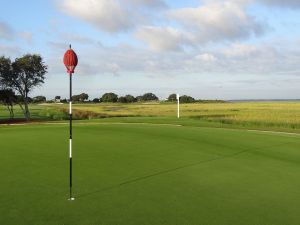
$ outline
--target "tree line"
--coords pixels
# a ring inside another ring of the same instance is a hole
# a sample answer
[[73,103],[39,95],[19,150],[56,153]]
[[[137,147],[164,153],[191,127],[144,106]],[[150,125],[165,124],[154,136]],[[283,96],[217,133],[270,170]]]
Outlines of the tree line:
[[[131,103],[140,102],[159,101],[159,99],[155,94],[151,93],[146,93],[142,95],[134,97],[134,96],[129,94],[124,96],[119,96],[113,92],[109,92],[102,95],[102,96],[98,98],[94,98],[91,100],[89,99],[89,95],[85,93],[82,93],[78,95],[73,95],[71,100],[75,103],[102,103],[100,102],[107,103]],[[46,100],[46,97],[42,96],[37,96],[33,98],[29,98],[28,101],[32,103],[41,103],[46,102],[51,103],[55,102],[66,103],[68,102],[68,99],[62,99],[61,96],[57,96],[52,100]],[[184,96],[180,96],[180,101],[183,103],[189,103],[198,102],[202,100],[196,100],[192,97],[191,96],[183,95]],[[177,101],[176,96],[176,94],[171,94],[166,100],[166,101],[171,102]]]
[[[142,102],[155,101],[159,101],[159,99],[155,94],[151,93],[146,93],[142,95],[134,97],[134,96],[129,94],[124,96],[119,96],[116,94],[112,92],[108,92],[99,97],[100,98],[89,99],[89,95],[85,93],[82,93],[78,95],[73,95],[71,100],[75,103],[102,103],[100,102],[107,103],[129,103]],[[62,99],[61,96],[57,96],[52,100],[46,100],[46,97],[42,96],[37,96],[33,98],[28,98],[29,103],[44,103],[46,102],[51,103],[58,102],[63,103],[67,103],[69,99]],[[186,95],[182,95],[181,97],[180,95],[180,102],[183,103],[209,102],[222,102],[224,101],[216,100],[198,100],[190,96]],[[176,102],[177,98],[176,94],[170,94],[167,99],[166,99],[162,101],[169,102]]]
[[[159,99],[155,94],[151,93],[146,93],[142,95],[134,97],[134,96],[129,94],[124,96],[120,96],[120,97],[116,94],[111,92],[103,94],[101,97],[97,98],[92,99],[94,100],[89,100],[89,98],[88,94],[84,93],[77,95],[72,96],[72,100],[75,102],[92,102],[97,103],[101,102],[114,103],[120,102],[118,103],[127,103],[142,102],[155,101],[159,101]],[[223,102],[225,101],[217,100],[206,100],[196,99],[191,96],[185,95],[181,95],[179,99],[181,103],[189,103],[204,102],[202,103],[211,102]],[[176,102],[177,100],[177,95],[174,93],[169,95],[167,99],[163,101],[172,102]],[[63,100],[66,101],[68,100]]]
[[[82,94],[72,96],[72,101],[75,103],[118,103],[131,103],[140,102],[159,101],[159,98],[155,94],[151,93],[146,93],[142,95],[134,97],[134,96],[129,94],[124,96],[119,96],[113,92],[109,92],[104,94],[100,97],[89,100],[89,95],[85,93],[80,93]],[[61,96],[57,96],[52,100],[47,100],[45,96],[36,96],[32,98],[28,96],[26,98],[26,102],[24,99],[24,95],[18,95],[11,89],[0,89],[0,103],[4,105],[10,113],[10,117],[13,118],[14,116],[14,105],[16,104],[23,105],[25,101],[28,106],[31,103],[35,104],[42,103],[55,103],[53,102],[67,103],[69,99],[62,99]],[[180,98],[180,102],[183,103],[209,102],[212,102],[212,100],[197,100],[190,96],[186,95],[182,95]],[[177,100],[176,94],[170,94],[165,101],[170,102],[176,102]],[[26,119],[29,114],[29,109],[27,113],[25,110],[24,113]],[[213,102],[224,102],[222,101],[216,100]],[[24,106],[20,108],[24,110]]]

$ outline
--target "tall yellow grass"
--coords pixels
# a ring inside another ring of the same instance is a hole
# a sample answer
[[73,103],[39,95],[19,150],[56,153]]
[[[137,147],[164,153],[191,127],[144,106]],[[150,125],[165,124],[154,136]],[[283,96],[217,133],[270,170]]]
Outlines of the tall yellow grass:
[[[244,102],[240,103],[206,103],[184,104],[181,105],[181,117],[188,117],[197,118],[210,121],[218,121],[223,123],[250,124],[262,124],[270,126],[274,126],[296,128],[300,128],[300,102]],[[177,109],[176,104],[79,104],[74,106],[74,110],[87,111],[107,116],[176,116],[176,111]]]

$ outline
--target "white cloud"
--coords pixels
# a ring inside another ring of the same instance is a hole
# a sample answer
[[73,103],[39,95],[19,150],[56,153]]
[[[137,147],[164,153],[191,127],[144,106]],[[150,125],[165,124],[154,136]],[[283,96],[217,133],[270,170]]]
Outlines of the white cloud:
[[[300,62],[300,49],[296,50],[287,48],[278,50],[276,46],[269,46],[261,44],[255,45],[237,44],[233,44],[225,48],[198,50],[172,52],[158,52],[146,49],[140,49],[136,47],[119,45],[114,47],[92,46],[76,49],[79,59],[78,71],[83,75],[88,75],[107,74],[120,75],[127,73],[155,74],[155,76],[164,76],[190,73],[201,74],[229,74],[237,76],[242,76],[246,74],[261,75],[283,74],[288,75],[296,71],[300,71],[299,60]],[[57,51],[53,51],[54,55],[52,61],[58,61],[57,72],[62,71],[61,56],[66,48],[60,50],[59,55]]]
[[127,9],[121,6],[118,0],[63,0],[60,6],[62,11],[67,14],[71,16],[75,16],[83,20],[88,22],[101,29],[108,32],[114,32],[126,30],[133,26],[133,22],[131,18]]
[[244,5],[244,1],[225,1],[221,2],[217,1],[211,1],[196,8],[184,8],[172,10],[167,14],[170,19],[174,19],[183,27],[193,31],[197,36],[198,43],[216,42],[230,40],[228,41],[244,39],[248,38],[253,35],[259,35],[263,33],[264,27],[259,23],[258,23],[254,17],[247,14]]
[[[62,57],[70,41],[76,43],[74,47],[79,57],[79,64],[75,73],[83,80],[87,80],[87,85],[78,82],[78,87],[89,89],[93,84],[96,90],[106,87],[105,80],[111,82],[110,88],[115,88],[116,83],[122,88],[126,87],[128,79],[135,82],[129,91],[135,93],[137,89],[143,91],[147,87],[158,87],[147,80],[156,81],[169,89],[174,87],[190,89],[194,87],[194,93],[199,94],[210,80],[215,81],[220,86],[240,88],[236,95],[237,96],[248,88],[257,86],[256,81],[261,79],[261,87],[266,82],[274,80],[274,78],[292,80],[299,75],[300,67],[300,49],[293,44],[287,44],[287,40],[280,40],[271,35],[261,40],[257,38],[251,39],[248,43],[246,39],[263,34],[266,28],[263,22],[258,21],[256,17],[262,18],[270,15],[257,15],[263,5],[267,6],[294,5],[299,1],[239,0],[202,0],[197,7],[188,6],[171,10],[163,1],[157,0],[61,0],[60,7],[63,12],[94,26],[100,30],[112,33],[111,36],[103,36],[104,45],[98,44],[97,39],[102,37],[101,32],[98,37],[90,36],[96,33],[71,33],[70,29],[63,30],[57,29],[51,37],[54,41],[48,42],[50,54],[46,61],[49,65],[49,75],[65,73],[62,61]],[[150,48],[142,48],[137,40],[146,44]],[[245,84],[231,84],[241,79]],[[114,37],[115,33],[126,31],[124,34]],[[114,44],[120,42],[131,43],[131,45]],[[214,88],[207,88],[207,91],[215,92]],[[177,81],[177,85],[169,85],[173,81]],[[112,41],[107,41],[108,37],[112,37]],[[119,77],[112,77],[108,75],[119,75]],[[112,47],[105,47],[105,40],[108,45]],[[271,37],[275,39],[271,44]],[[222,97],[225,92],[220,91]],[[263,92],[268,92],[262,87]],[[276,40],[281,43],[274,43]],[[188,81],[188,77],[193,78]]]
[[[297,84],[299,87],[300,55],[300,49],[287,47],[284,42],[280,45],[252,44],[235,44],[214,48],[207,46],[202,49],[189,49],[189,51],[165,52],[158,52],[126,45],[118,45],[114,47],[93,46],[89,45],[82,46],[75,50],[79,57],[79,63],[76,69],[77,88],[78,94],[85,90],[90,94],[97,93],[105,88],[109,91],[128,92],[137,95],[143,93],[146,89],[160,95],[164,92],[172,93],[174,88],[179,89],[180,93],[189,93],[196,96],[203,97],[221,96],[221,98],[240,98],[250,90],[260,98],[266,93],[274,97],[281,91],[290,93],[291,89],[299,91]],[[53,55],[45,60],[49,66],[49,77],[56,77],[65,73],[65,69],[62,63],[62,56],[66,49],[63,45],[61,50],[56,49],[52,51]],[[275,92],[267,88],[273,81],[278,85]],[[51,88],[47,88],[47,91],[56,88],[57,78],[55,78]],[[62,86],[61,93],[67,93]],[[227,96],[226,91],[233,92]],[[289,80],[283,84],[282,80]],[[255,89],[261,89],[260,93]],[[54,91],[52,95],[60,91]]]
[[[281,49],[277,45],[255,44],[245,44],[243,41],[253,36],[258,36],[264,32],[266,27],[254,17],[250,15],[247,7],[251,4],[259,1],[268,2],[268,0],[204,0],[200,6],[167,10],[165,19],[157,26],[152,25],[150,20],[138,20],[146,11],[152,13],[158,9],[165,9],[166,5],[163,1],[155,0],[63,0],[62,7],[65,12],[71,15],[76,14],[79,18],[96,26],[100,29],[110,32],[118,32],[134,28],[133,36],[147,45],[150,49],[118,45],[114,47],[106,47],[102,46],[92,39],[81,35],[64,33],[59,37],[83,44],[90,44],[84,46],[82,57],[78,69],[84,74],[122,74],[128,72],[163,74],[201,73],[238,74],[258,74],[289,73],[289,71],[300,71],[297,62],[299,53],[295,54],[286,46]],[[66,49],[64,44],[57,41],[48,43],[62,50]],[[274,4],[280,2],[275,0]]]
[[167,7],[164,1],[160,0],[63,0],[57,4],[62,12],[70,16],[73,16],[91,24],[101,30],[111,33],[126,31],[137,26],[139,24],[143,24],[149,22],[152,18],[153,14],[149,13],[149,11],[154,10],[162,9]]
[[256,46],[252,45],[239,44],[235,44],[228,48],[223,51],[225,52],[223,52],[226,57],[231,58],[237,58],[254,57],[255,55],[255,54],[259,53],[259,49]]
[[204,53],[202,54],[196,55],[195,58],[197,60],[199,60],[203,62],[211,63],[216,61],[218,59],[212,54],[208,53]]
[[5,23],[0,21],[0,39],[11,40],[14,38],[14,31],[9,25]]
[[[206,52],[200,53],[195,51],[186,57],[174,58],[174,65],[180,62],[180,67],[177,67],[178,70],[184,70],[191,73],[204,74],[229,74],[233,76],[258,75],[265,76],[269,76],[280,73],[284,74],[288,74],[292,71],[296,71],[300,69],[300,66],[295,63],[299,57],[297,57],[295,53],[291,53],[289,49],[277,49],[276,47],[259,44],[255,45],[239,44],[233,44],[226,47],[220,47],[215,49],[207,48]],[[300,50],[298,52],[300,55]]]
[[144,26],[137,30],[135,34],[136,38],[143,41],[144,42],[153,50],[162,51],[167,51],[180,50],[182,46],[189,43],[190,39],[189,35],[182,32],[171,27],[160,27],[148,26]]
[[224,1],[218,0],[206,0],[201,6],[193,8],[192,7],[175,9],[167,11],[165,15],[170,23],[171,24],[175,21],[180,25],[176,27],[168,25],[159,27],[151,26],[143,26],[138,29],[135,34],[136,38],[143,41],[152,49],[162,51],[178,50],[183,49],[186,47],[196,48],[208,43],[221,43],[247,39],[253,36],[260,36],[265,30],[266,26],[260,23],[252,16],[248,15],[247,10],[247,5],[253,0],[228,0]]

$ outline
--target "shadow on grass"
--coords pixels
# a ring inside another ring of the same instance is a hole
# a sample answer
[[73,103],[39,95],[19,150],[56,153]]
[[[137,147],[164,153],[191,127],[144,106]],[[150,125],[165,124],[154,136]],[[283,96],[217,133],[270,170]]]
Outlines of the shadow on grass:
[[194,163],[188,164],[181,166],[161,171],[151,174],[132,179],[122,182],[118,184],[114,185],[95,191],[81,194],[76,196],[76,198],[84,198],[92,195],[111,190],[119,188],[123,186],[141,181],[146,179],[165,174],[173,172],[178,170],[187,168],[207,163],[224,159],[231,158],[244,153],[267,148],[282,146],[289,144],[291,143],[289,142],[285,142],[285,143],[273,145],[264,146],[256,148],[250,148],[234,153],[226,155],[220,155],[217,157],[210,159],[201,161]]

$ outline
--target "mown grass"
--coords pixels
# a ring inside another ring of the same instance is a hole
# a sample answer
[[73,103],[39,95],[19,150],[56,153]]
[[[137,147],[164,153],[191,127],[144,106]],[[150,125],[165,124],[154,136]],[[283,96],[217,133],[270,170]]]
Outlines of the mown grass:
[[[240,103],[207,103],[185,104],[181,104],[181,117],[190,119],[196,121],[205,121],[222,126],[231,127],[236,127],[284,130],[296,130],[300,129],[300,102],[242,102]],[[141,104],[102,104],[74,104],[73,109],[74,119],[90,119],[116,117],[155,117],[176,118],[176,104],[159,104],[155,103]],[[31,105],[32,118],[54,120],[63,120],[68,118],[68,105],[44,104],[46,105]],[[8,114],[5,110],[3,106],[0,106],[0,119],[7,118]],[[16,106],[16,117],[22,117],[20,110]]]
[[[73,186],[75,201],[68,201],[68,124],[46,124],[18,126],[0,126],[0,175],[1,179],[0,192],[0,225],[33,225],[37,224],[50,225],[64,224],[69,225],[85,225],[89,224],[114,225],[197,225],[201,224],[216,225],[298,225],[300,220],[299,210],[300,206],[300,164],[299,139],[297,135],[291,135],[184,126],[137,124],[93,124],[86,120],[75,123],[73,129]],[[107,120],[121,121],[129,118],[108,118]],[[148,122],[140,118],[142,122]]]

